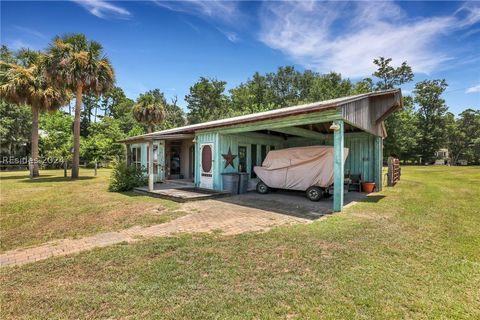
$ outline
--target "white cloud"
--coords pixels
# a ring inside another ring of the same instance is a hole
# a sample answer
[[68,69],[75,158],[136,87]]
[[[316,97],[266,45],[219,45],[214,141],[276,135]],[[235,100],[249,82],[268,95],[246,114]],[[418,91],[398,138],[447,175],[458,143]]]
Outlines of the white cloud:
[[176,1],[165,1],[153,0],[159,6],[173,11],[182,12],[195,15],[212,18],[218,19],[230,22],[238,16],[240,12],[239,12],[237,3],[232,1],[198,1],[194,0]]
[[460,27],[469,26],[479,22],[480,20],[480,5],[477,4],[479,3],[470,2],[466,2],[457,10],[456,15],[460,17],[460,19],[458,22]]
[[31,45],[31,44],[24,41],[20,39],[13,39],[15,40],[7,41],[6,45],[10,48],[8,49],[15,50],[23,49],[27,48],[32,49],[36,49],[36,46]]
[[130,17],[131,13],[127,10],[104,0],[71,0],[84,8],[92,14],[100,18],[106,18],[112,16],[124,18]]
[[34,36],[38,38],[45,39],[46,37],[44,34],[36,30],[20,26],[16,25],[17,26],[12,26],[16,29],[23,32]]
[[217,28],[217,30],[221,32],[230,42],[236,43],[240,41],[240,38],[239,38],[237,33],[230,31],[224,30],[220,28]]
[[[241,21],[242,14],[238,7],[238,3],[233,1],[197,1],[193,0],[179,1],[158,1],[153,1],[160,7],[173,11],[185,13],[203,18],[214,22],[214,24],[229,25],[238,25]],[[230,30],[226,30],[223,26],[222,28],[216,27],[217,30],[221,33],[231,42],[235,43],[240,40],[237,33]],[[198,32],[198,27],[194,29]]]
[[480,93],[480,84],[475,86],[474,86],[467,89],[466,92],[467,93]]
[[391,57],[397,63],[407,61],[416,72],[429,73],[442,63],[452,58],[436,49],[435,45],[441,36],[476,23],[480,22],[480,5],[466,4],[450,16],[410,19],[398,5],[392,2],[327,2],[303,1],[301,2],[264,2],[260,15],[261,23],[260,40],[269,46],[281,51],[303,66],[322,72],[333,70],[349,77],[363,77],[371,74],[374,69],[372,60],[378,56]]

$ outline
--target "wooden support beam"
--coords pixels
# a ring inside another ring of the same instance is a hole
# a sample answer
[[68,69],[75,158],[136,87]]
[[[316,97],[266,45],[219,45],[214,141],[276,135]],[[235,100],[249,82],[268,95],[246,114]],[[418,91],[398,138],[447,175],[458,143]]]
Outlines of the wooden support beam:
[[334,122],[340,127],[339,130],[334,131],[334,189],[333,210],[336,212],[341,212],[343,207],[344,199],[344,140],[344,123],[341,119]]
[[269,130],[271,131],[278,132],[290,135],[313,139],[322,139],[322,140],[326,137],[322,133],[305,129],[297,127],[286,127],[284,128],[276,128]]
[[375,124],[377,125],[381,122],[383,121],[388,117],[394,112],[400,108],[402,107],[398,104],[396,104],[389,109],[378,118],[375,120]]
[[381,191],[383,186],[382,185],[382,180],[383,158],[383,139],[384,138],[375,136],[374,139],[375,143],[374,144],[374,178],[376,189],[377,192]]

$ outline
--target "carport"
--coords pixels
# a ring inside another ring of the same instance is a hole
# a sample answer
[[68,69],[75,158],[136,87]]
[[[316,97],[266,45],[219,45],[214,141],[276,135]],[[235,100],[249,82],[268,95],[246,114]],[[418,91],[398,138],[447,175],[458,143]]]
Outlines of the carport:
[[[382,189],[382,179],[381,175],[383,156],[383,140],[386,136],[384,121],[390,114],[402,107],[402,98],[400,89],[394,89],[346,97],[231,118],[166,130],[131,138],[123,141],[128,144],[133,143],[147,145],[150,140],[160,144],[164,143],[164,137],[172,138],[176,135],[194,135],[194,183],[196,187],[223,191],[222,173],[244,172],[247,176],[252,187],[255,183],[256,179],[253,167],[261,164],[267,153],[271,150],[298,146],[321,145],[332,145],[334,149],[334,178],[333,211],[341,211],[344,203],[344,181],[345,173],[361,175],[363,181],[375,181],[378,191]],[[345,147],[349,148],[349,156],[344,164],[342,160]],[[163,155],[156,159],[165,159]]]

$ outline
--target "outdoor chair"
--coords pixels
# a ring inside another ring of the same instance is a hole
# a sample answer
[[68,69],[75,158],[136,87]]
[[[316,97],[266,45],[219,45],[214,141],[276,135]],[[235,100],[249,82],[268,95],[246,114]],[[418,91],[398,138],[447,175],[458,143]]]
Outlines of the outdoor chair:
[[349,182],[350,180],[349,187],[348,191],[356,191],[361,192],[362,190],[362,183],[361,174],[350,174],[349,177]]

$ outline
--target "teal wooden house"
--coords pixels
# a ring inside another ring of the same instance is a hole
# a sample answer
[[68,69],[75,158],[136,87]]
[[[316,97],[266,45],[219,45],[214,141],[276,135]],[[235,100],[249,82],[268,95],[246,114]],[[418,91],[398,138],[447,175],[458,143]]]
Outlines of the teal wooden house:
[[[392,89],[279,109],[226,119],[213,121],[160,131],[130,138],[123,141],[127,146],[127,161],[131,164],[153,169],[148,172],[150,178],[157,182],[179,179],[193,181],[196,187],[223,191],[222,173],[231,172],[248,172],[250,190],[254,187],[258,181],[253,170],[254,166],[261,165],[267,153],[271,150],[298,146],[319,145],[330,145],[334,147],[334,211],[341,211],[343,206],[343,190],[345,173],[360,174],[363,181],[374,181],[378,190],[382,190],[383,139],[387,136],[384,120],[395,111],[402,107],[402,97],[400,89]],[[350,149],[346,163],[342,161],[345,146]],[[148,147],[153,142],[153,149]]]

